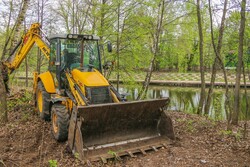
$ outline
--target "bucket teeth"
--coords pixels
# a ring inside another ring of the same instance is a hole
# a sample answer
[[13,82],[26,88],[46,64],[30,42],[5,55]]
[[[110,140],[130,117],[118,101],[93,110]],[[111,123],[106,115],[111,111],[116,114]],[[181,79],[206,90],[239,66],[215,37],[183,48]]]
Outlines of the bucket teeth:
[[167,148],[167,145],[164,143],[162,144],[164,148]]
[[103,157],[100,157],[101,160],[103,164],[106,164],[107,163],[107,159]]
[[[140,148],[134,149],[132,148],[125,150],[109,153],[107,153],[107,152],[98,156],[93,156],[88,157],[87,161],[93,162],[96,161],[100,161],[104,164],[106,164],[108,163],[108,159],[114,159],[118,161],[120,161],[123,159],[120,157],[124,156],[128,156],[132,158],[136,158],[138,156],[135,154],[142,153],[144,155],[148,154],[147,153],[147,151],[154,151],[156,152],[160,150],[158,149],[164,148],[162,147],[167,148],[167,145],[171,144],[171,142],[167,143],[163,143],[164,142],[160,143],[156,143],[152,145],[145,145]],[[86,159],[85,160],[86,162]]]
[[128,151],[127,152],[130,157],[135,158],[136,157],[132,152]]
[[119,155],[115,154],[115,157],[114,157],[116,160],[121,161],[122,159]]
[[140,149],[140,152],[144,155],[148,154],[142,149]]
[[151,146],[151,147],[156,153],[158,150],[155,146]]

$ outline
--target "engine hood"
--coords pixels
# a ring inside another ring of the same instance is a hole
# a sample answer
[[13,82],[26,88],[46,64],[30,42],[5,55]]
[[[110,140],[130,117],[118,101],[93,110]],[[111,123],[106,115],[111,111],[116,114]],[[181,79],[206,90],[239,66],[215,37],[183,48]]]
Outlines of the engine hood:
[[78,84],[82,86],[84,85],[89,87],[104,86],[109,86],[109,84],[107,80],[105,78],[99,71],[95,70],[91,71],[92,72],[87,72],[83,71],[83,72],[77,69],[75,69],[71,71],[71,73],[73,78]]

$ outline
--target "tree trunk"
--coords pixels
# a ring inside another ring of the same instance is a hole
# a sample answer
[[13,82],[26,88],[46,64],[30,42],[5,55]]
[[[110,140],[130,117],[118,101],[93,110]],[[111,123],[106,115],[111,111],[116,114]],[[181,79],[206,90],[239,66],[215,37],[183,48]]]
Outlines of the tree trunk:
[[200,66],[201,82],[201,91],[200,95],[199,106],[197,112],[199,114],[201,114],[204,106],[205,98],[205,72],[204,68],[203,51],[203,37],[202,24],[201,20],[200,5],[200,0],[197,0],[197,16],[198,22],[199,38],[199,45],[200,61]]
[[136,99],[136,100],[140,100],[144,98],[146,95],[148,88],[151,78],[153,69],[153,65],[155,61],[155,54],[151,60],[150,65],[147,72],[143,85],[143,86],[139,93],[138,94],[137,98]]
[[[28,65],[29,67],[28,63],[28,59],[26,56],[25,61],[25,86],[28,87]],[[26,31],[26,23],[24,19],[24,28]]]
[[6,28],[6,32],[7,32],[4,46],[3,48],[1,60],[4,60],[7,53],[7,49],[9,42],[10,42],[13,31],[13,28],[10,33],[10,23],[12,15],[12,11],[13,1],[10,1],[10,9],[8,18],[8,22]]
[[[38,6],[37,17],[38,23],[40,23],[40,27],[42,27],[43,21],[43,5],[44,5],[43,1],[41,2],[40,0],[38,0],[37,5],[38,5],[37,8]],[[37,54],[37,65],[36,70],[38,73],[39,74],[40,74],[41,62],[41,51],[38,47]],[[41,3],[40,5],[40,1]]]
[[[105,17],[106,14],[104,5],[105,5],[107,0],[102,0],[101,9],[100,25],[100,30],[98,34],[100,38],[100,41],[99,42],[101,46],[101,49],[100,50],[103,62],[101,63],[105,64],[106,62],[106,58],[104,50],[104,42],[103,38],[105,29],[104,25]],[[108,77],[107,73],[107,69],[105,67],[104,69],[104,76]]]
[[245,22],[246,18],[245,18],[246,0],[242,0],[241,5],[241,19],[239,33],[239,37],[238,54],[238,60],[236,72],[237,72],[236,75],[235,92],[234,93],[234,111],[233,111],[231,123],[234,125],[237,125],[238,123],[238,117],[240,109],[240,83],[242,70],[243,54],[243,44],[244,40]]
[[247,93],[246,79],[245,66],[244,62],[242,62],[242,68],[243,66],[242,70],[243,74],[244,86],[244,94],[246,103],[245,116],[244,128],[243,135],[243,139],[246,139],[248,135],[247,124],[248,120],[246,119],[248,119],[249,107],[249,99]]
[[2,74],[4,69],[3,65],[0,61],[0,96],[1,94],[0,99],[0,124],[5,123],[8,121],[7,112],[7,106],[6,95],[6,91],[4,81],[3,74]]
[[14,32],[13,36],[14,35],[11,41],[11,43],[9,55],[13,52],[13,50],[17,44],[20,37],[20,31],[22,26],[23,20],[24,22],[26,12],[28,8],[29,2],[31,0],[23,0],[22,3],[22,7],[19,13],[17,20],[15,24]]
[[117,24],[118,28],[117,26],[117,52],[116,50],[117,54],[117,90],[119,93],[119,89],[120,75],[120,64],[119,66],[120,60],[119,61],[120,57],[120,2],[118,2],[118,10],[117,8],[118,12],[117,10],[118,15],[117,20],[118,21]]

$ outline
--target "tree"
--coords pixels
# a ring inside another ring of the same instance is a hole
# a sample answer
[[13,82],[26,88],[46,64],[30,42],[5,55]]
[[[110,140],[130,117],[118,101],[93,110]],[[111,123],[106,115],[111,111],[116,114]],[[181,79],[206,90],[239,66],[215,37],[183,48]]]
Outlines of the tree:
[[204,76],[205,72],[204,66],[203,53],[203,35],[202,24],[200,8],[200,0],[197,0],[197,16],[198,24],[199,40],[199,46],[200,62],[200,67],[201,83],[201,91],[200,96],[199,105],[197,113],[200,114],[202,113],[203,105],[204,107],[205,97],[205,74]]
[[212,11],[211,6],[211,0],[209,0],[209,7],[210,21],[211,35],[211,39],[213,48],[215,55],[214,62],[213,62],[211,78],[210,85],[209,89],[205,106],[205,114],[208,114],[210,108],[213,91],[216,75],[218,68],[218,66],[222,68],[224,73],[224,78],[226,86],[226,90],[228,90],[228,87],[226,74],[225,70],[221,56],[222,40],[223,40],[224,30],[225,20],[227,8],[227,4],[228,0],[225,0],[224,3],[224,7],[219,31],[218,42],[216,47],[215,41],[213,23]]
[[[5,85],[8,79],[8,72],[5,66],[4,66],[1,61],[0,66],[0,91],[1,95],[0,100],[0,121],[3,122],[7,122],[7,107],[6,94],[8,90],[6,89],[8,89]],[[15,25],[13,29],[14,37],[13,36],[12,40],[6,40],[6,42],[12,41],[10,47],[10,56],[12,53],[16,43],[16,39],[19,38],[20,34],[21,26],[24,20],[25,15],[28,7],[29,1],[30,0],[23,0],[22,6],[20,11],[19,12]],[[6,54],[7,53],[3,53],[2,59],[4,56],[5,58],[4,54]],[[10,23],[10,18],[9,21],[8,26]],[[8,46],[8,44],[5,44],[5,46]],[[10,10],[12,10],[11,8]],[[10,13],[11,15],[11,12]]]
[[7,49],[8,45],[10,42],[13,31],[13,28],[10,32],[10,27],[12,14],[13,10],[13,1],[11,1],[8,3],[4,2],[5,6],[7,4],[9,4],[9,8],[8,19],[5,31],[6,32],[4,46],[2,50],[2,53],[1,60],[4,60],[7,52]]
[[91,19],[95,17],[91,16],[90,17],[91,4],[91,0],[90,2],[77,0],[73,0],[73,2],[72,4],[72,0],[65,0],[63,1],[56,1],[57,5],[54,5],[53,9],[55,14],[58,16],[61,21],[60,22],[64,27],[65,28],[67,33],[77,33],[81,34],[82,33],[86,33],[87,30],[91,30],[91,28],[93,25],[93,24],[91,21]]
[[242,0],[241,3],[241,16],[239,33],[239,37],[238,52],[238,60],[236,72],[235,93],[234,91],[234,107],[232,116],[231,121],[232,124],[237,125],[238,123],[238,117],[240,110],[240,83],[242,71],[243,65],[243,50],[244,40],[245,24],[246,20],[245,16],[246,4],[246,0]]
[[137,100],[139,100],[143,98],[145,98],[148,88],[151,78],[155,61],[157,56],[159,53],[159,49],[160,35],[162,31],[163,20],[165,5],[165,0],[163,0],[159,2],[158,10],[157,25],[155,31],[152,35],[153,41],[153,45],[151,50],[153,54],[153,56],[150,62],[149,68],[148,68],[146,77],[145,78],[145,82],[144,80],[143,86],[138,95]]

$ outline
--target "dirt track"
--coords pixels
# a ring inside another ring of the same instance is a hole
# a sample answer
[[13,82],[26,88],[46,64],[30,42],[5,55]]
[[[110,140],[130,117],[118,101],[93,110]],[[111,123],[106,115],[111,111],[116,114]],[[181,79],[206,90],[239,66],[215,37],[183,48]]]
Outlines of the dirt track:
[[214,122],[203,117],[176,112],[168,112],[173,120],[175,132],[177,139],[174,144],[165,149],[161,149],[156,152],[150,152],[146,155],[137,154],[137,158],[124,157],[121,161],[112,160],[105,164],[100,163],[84,164],[71,154],[67,146],[67,142],[63,143],[59,143],[54,140],[50,131],[50,123],[42,121],[34,113],[34,109],[30,101],[23,95],[26,93],[18,93],[10,100],[11,110],[9,113],[9,123],[0,127],[0,167],[5,166],[49,166],[49,162],[54,161],[59,166],[115,166],[128,167],[132,166],[139,167],[153,167],[172,166],[176,167],[189,166],[244,166],[250,166],[250,138],[242,140],[242,126],[234,127],[233,133],[225,130],[226,124],[222,122]]

